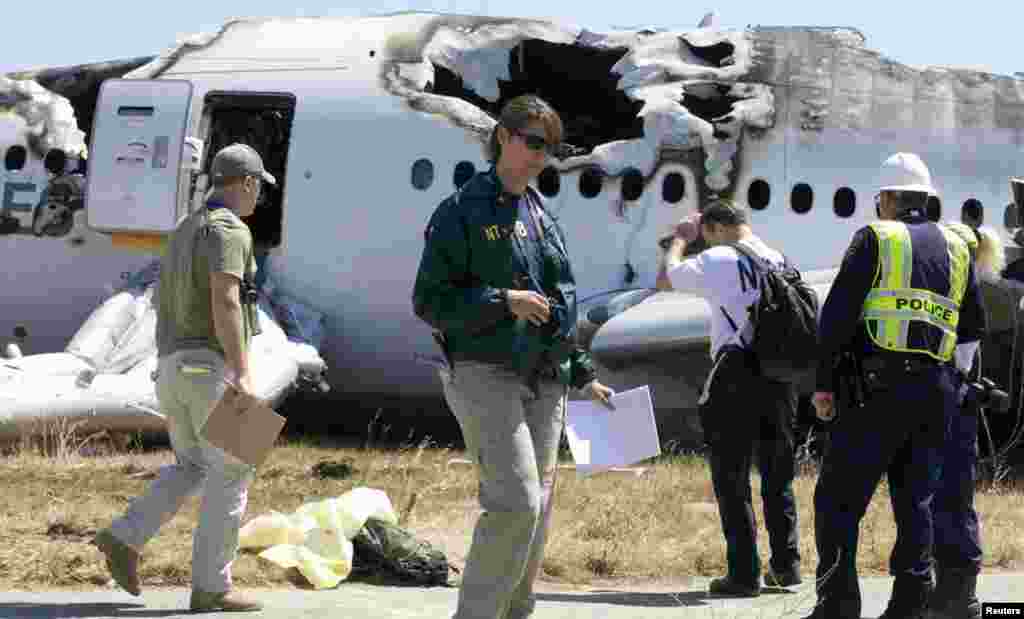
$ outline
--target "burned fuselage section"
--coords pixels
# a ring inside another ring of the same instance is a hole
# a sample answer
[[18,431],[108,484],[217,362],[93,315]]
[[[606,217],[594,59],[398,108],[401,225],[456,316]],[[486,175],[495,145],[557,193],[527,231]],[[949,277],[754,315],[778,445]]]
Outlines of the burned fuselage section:
[[440,16],[422,33],[393,37],[382,66],[382,78],[388,91],[406,99],[413,108],[443,115],[458,126],[471,130],[484,144],[504,103],[521,94],[537,94],[558,110],[565,126],[563,142],[552,165],[561,174],[586,167],[602,177],[623,177],[626,194],[642,189],[663,163],[676,162],[693,165],[702,197],[731,195],[735,189],[743,136],[775,125],[775,106],[771,86],[747,80],[755,63],[754,38],[750,32],[728,32],[706,27],[687,33],[645,31],[609,35],[565,29],[547,22]]
[[[76,226],[76,216],[84,206],[85,172],[93,114],[101,83],[106,79],[121,76],[145,63],[147,59],[136,59],[14,73],[0,77],[0,154],[3,158],[0,183],[0,235],[16,234],[43,237],[66,237]],[[76,234],[72,242],[81,243],[83,237]]]

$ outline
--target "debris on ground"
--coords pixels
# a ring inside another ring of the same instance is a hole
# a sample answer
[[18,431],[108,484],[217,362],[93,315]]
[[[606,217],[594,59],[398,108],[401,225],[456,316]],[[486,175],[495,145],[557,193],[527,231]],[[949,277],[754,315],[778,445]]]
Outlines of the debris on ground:
[[389,498],[383,491],[360,486],[338,497],[304,503],[291,516],[274,511],[250,520],[239,532],[240,548],[262,549],[258,556],[286,569],[294,568],[316,589],[333,588],[352,574],[382,573],[403,581],[426,585],[447,583],[449,565],[443,553],[398,526],[398,518]]

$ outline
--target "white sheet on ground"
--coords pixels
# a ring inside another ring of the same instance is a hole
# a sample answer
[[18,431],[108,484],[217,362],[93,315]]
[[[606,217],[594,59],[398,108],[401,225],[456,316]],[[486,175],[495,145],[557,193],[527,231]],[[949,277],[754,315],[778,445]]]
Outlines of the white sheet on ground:
[[604,404],[590,400],[568,402],[566,432],[579,476],[586,476],[620,466],[628,466],[640,461],[660,454],[660,447],[649,388],[647,385],[615,394],[611,400],[616,410],[609,410]]

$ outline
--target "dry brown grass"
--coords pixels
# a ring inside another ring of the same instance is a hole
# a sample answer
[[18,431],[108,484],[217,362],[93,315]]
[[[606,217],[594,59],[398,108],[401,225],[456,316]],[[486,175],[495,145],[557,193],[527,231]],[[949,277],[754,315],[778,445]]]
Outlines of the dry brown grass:
[[[571,470],[560,470],[553,527],[544,565],[544,580],[570,584],[676,582],[695,576],[719,575],[724,571],[725,550],[707,466],[697,458],[664,458],[640,477],[608,475],[579,480]],[[106,437],[83,444],[69,433],[61,438],[58,431],[48,444],[25,443],[0,459],[0,492],[7,497],[0,509],[0,589],[90,588],[110,582],[99,552],[89,544],[93,534],[126,508],[131,498],[143,492],[159,466],[173,462],[169,451],[142,453],[122,439],[115,448]],[[252,486],[246,519],[274,510],[289,513],[306,501],[339,495],[356,486],[384,489],[398,512],[404,526],[443,549],[455,566],[463,564],[477,513],[475,469],[447,464],[462,453],[421,445],[398,450],[342,449],[290,443],[275,449]],[[980,489],[976,501],[982,518],[987,570],[1022,569],[1024,554],[1024,486]],[[193,498],[145,549],[141,573],[145,586],[188,586],[190,577],[191,537],[199,502]],[[895,531],[884,486],[876,495],[862,524],[859,564],[862,575],[885,573]],[[258,558],[254,553],[242,552],[235,565],[234,580],[244,586],[296,586],[294,575]],[[816,561],[813,532],[813,473],[800,477],[796,483],[805,574],[813,571]],[[322,478],[313,472],[326,461],[354,471],[347,479]],[[767,540],[760,506],[755,504],[759,524],[762,559],[767,562]],[[754,497],[760,496],[756,474],[753,480]]]

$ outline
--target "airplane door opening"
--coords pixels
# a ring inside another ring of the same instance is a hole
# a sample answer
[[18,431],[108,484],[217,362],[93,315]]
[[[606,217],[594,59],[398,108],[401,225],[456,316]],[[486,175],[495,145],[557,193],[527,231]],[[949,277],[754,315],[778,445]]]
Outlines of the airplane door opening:
[[[205,140],[202,169],[207,173],[216,153],[222,148],[236,142],[249,145],[261,155],[266,169],[278,180],[276,187],[265,183],[254,214],[244,220],[252,232],[255,253],[259,267],[263,272],[263,262],[269,251],[279,246],[282,242],[283,202],[286,189],[286,167],[295,107],[295,96],[287,93],[247,93],[213,92],[205,96],[201,134]],[[211,184],[208,177],[203,186],[195,187],[196,192],[205,192]]]

